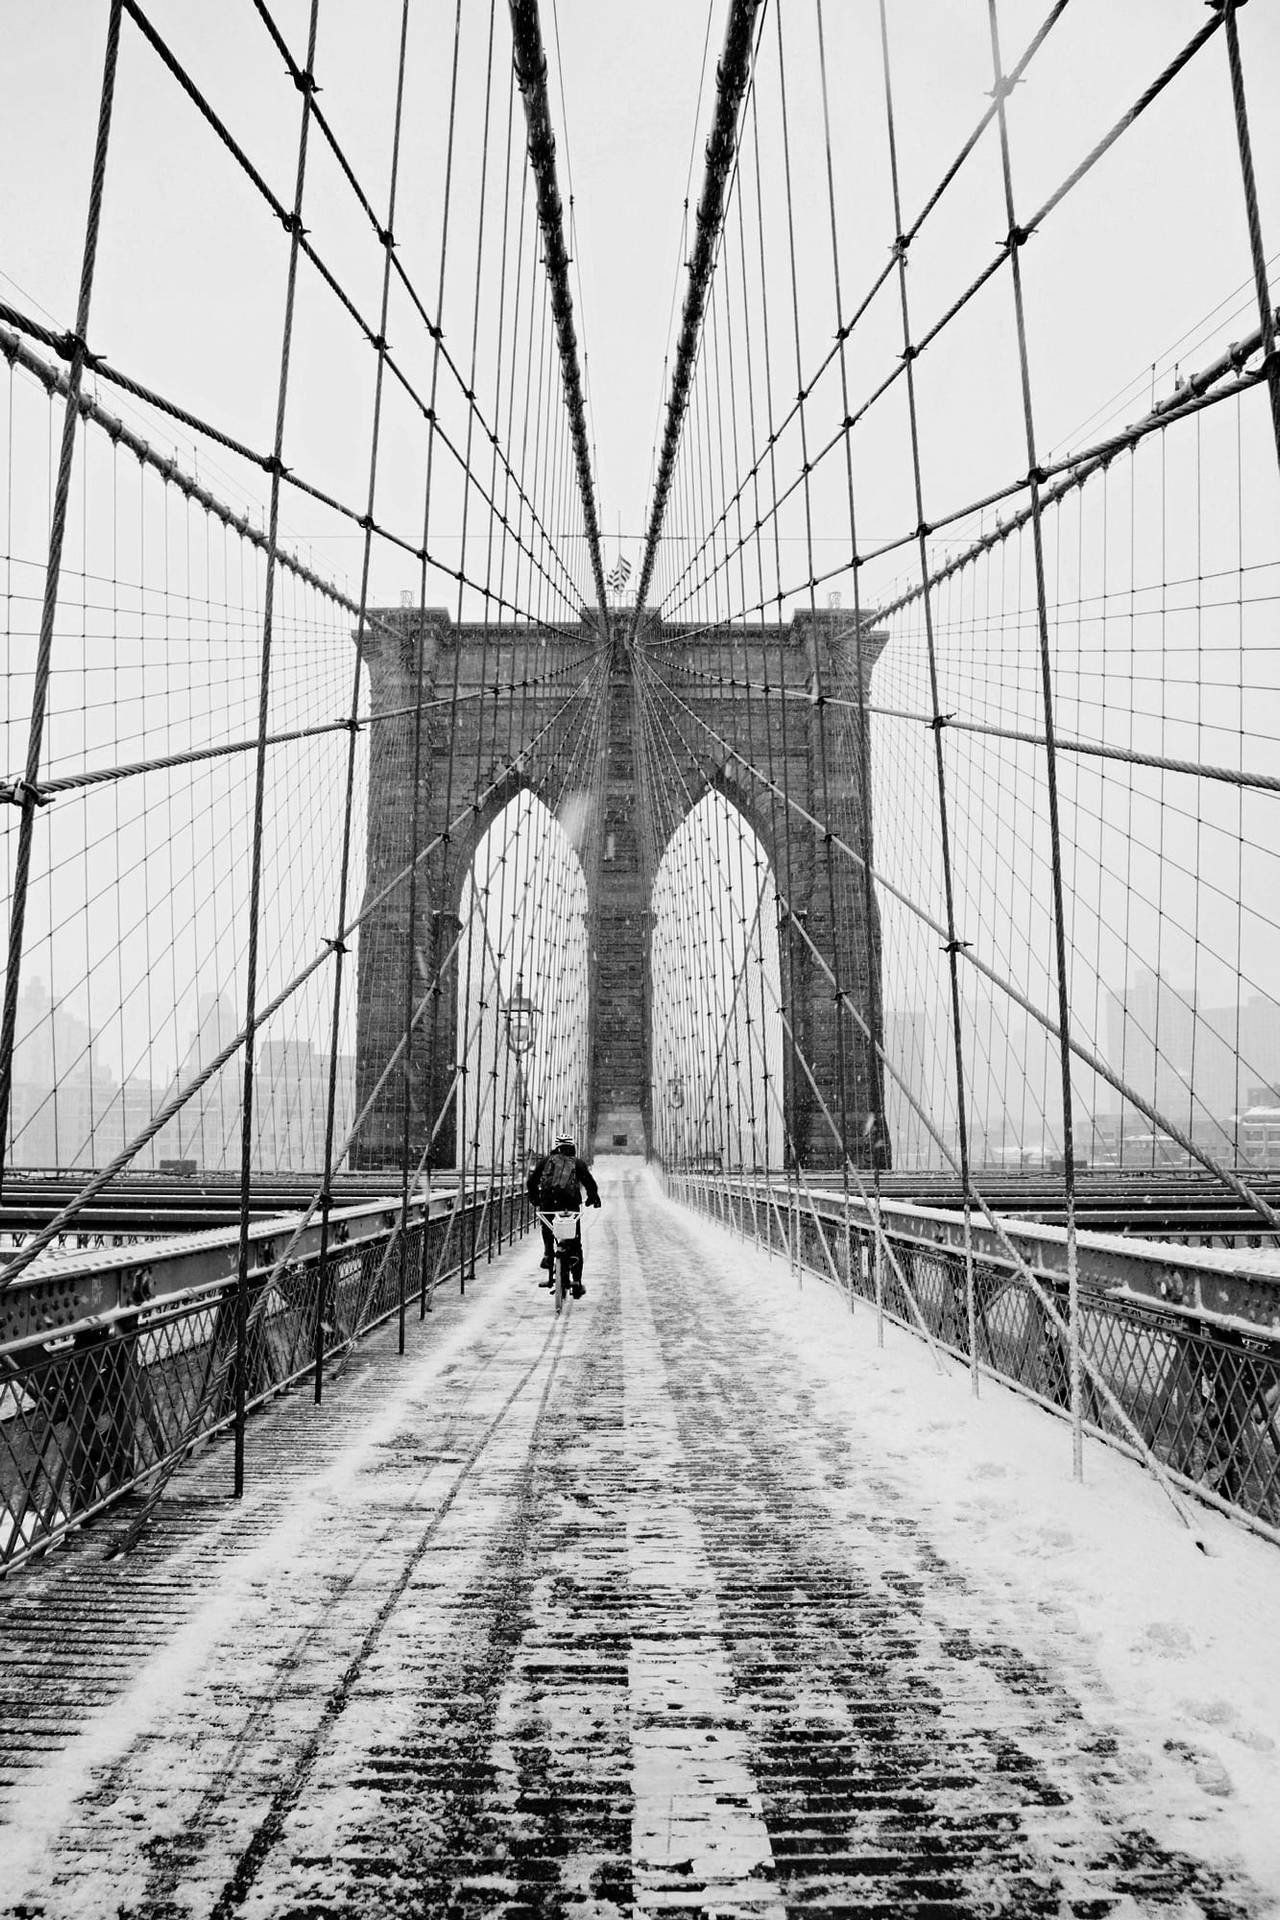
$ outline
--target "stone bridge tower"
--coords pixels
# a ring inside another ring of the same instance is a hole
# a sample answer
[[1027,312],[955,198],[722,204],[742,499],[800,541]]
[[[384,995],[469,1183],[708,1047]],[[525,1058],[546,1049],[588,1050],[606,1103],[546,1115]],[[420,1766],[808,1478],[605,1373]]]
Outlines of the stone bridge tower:
[[[428,1118],[447,1108],[430,1157],[435,1165],[454,1164],[454,1115],[448,1093],[456,1057],[457,968],[442,964],[456,935],[463,885],[480,837],[522,786],[541,792],[539,767],[556,765],[576,722],[572,708],[556,719],[567,692],[599,651],[599,625],[586,619],[579,630],[455,625],[444,610],[388,609],[371,614],[363,645],[376,727],[368,807],[366,904],[377,902],[361,928],[357,994],[357,1107],[375,1099],[351,1157],[356,1168],[400,1167],[404,1133],[403,1074],[397,1069],[379,1091],[375,1083],[404,1032],[407,944],[413,942],[415,1000],[438,972],[439,985],[415,1035],[410,1064],[410,1153],[415,1163],[426,1145]],[[868,788],[856,708],[857,646],[850,616],[833,611],[724,632],[722,645],[709,644],[706,631],[646,624],[647,655],[672,693],[666,729],[686,789],[696,797],[717,786],[742,811],[768,853],[784,906],[779,925],[785,1010],[808,1073],[784,1046],[784,1102],[798,1158],[812,1167],[837,1164],[839,1156],[821,1109],[846,1116],[851,1152],[861,1163],[888,1162],[878,1062],[846,1018],[839,1048],[834,993],[808,945],[841,956],[841,985],[874,1033],[881,1032],[878,920],[858,863],[841,856],[833,862],[834,892],[816,838],[774,793],[750,775],[746,762],[860,853]],[[665,849],[642,845],[629,615],[611,616],[601,818],[587,859],[591,953],[591,1148],[595,1152],[646,1150],[652,1123],[647,989],[653,872]],[[420,863],[412,929],[407,887],[388,885],[408,864],[413,843],[414,708],[420,683],[423,703],[418,790]],[[843,703],[825,709],[826,793],[822,789],[818,707],[812,699],[770,699],[760,687],[811,695],[816,676]],[[884,638],[865,629],[860,647],[863,697]],[[543,729],[537,764],[508,768],[522,741]]]

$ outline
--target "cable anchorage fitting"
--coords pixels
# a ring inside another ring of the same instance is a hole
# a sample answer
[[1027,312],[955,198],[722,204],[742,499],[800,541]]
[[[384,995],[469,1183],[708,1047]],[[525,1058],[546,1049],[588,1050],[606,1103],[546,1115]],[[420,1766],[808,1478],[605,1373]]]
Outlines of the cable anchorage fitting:
[[61,357],[70,362],[79,354],[83,366],[91,370],[96,370],[104,364],[105,356],[90,349],[86,340],[73,330],[69,330],[51,342]]
[[9,782],[0,782],[0,801],[20,807],[40,807],[50,804],[54,796],[45,792],[38,786],[21,777]]

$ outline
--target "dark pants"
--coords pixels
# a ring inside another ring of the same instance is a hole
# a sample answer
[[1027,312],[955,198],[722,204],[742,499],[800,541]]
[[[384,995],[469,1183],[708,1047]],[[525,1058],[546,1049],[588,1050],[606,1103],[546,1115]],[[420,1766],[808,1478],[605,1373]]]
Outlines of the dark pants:
[[[573,1240],[566,1243],[569,1249],[569,1270],[571,1280],[580,1280],[583,1268],[583,1249],[581,1235],[581,1222]],[[557,1243],[551,1229],[544,1223],[540,1223],[545,1255],[549,1263],[549,1271],[554,1273],[554,1262]]]

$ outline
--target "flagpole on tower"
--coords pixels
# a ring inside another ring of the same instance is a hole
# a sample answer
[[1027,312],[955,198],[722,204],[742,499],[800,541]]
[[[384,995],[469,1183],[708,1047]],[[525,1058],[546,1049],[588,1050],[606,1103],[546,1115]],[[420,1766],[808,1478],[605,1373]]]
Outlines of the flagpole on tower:
[[619,510],[617,517],[617,556],[614,566],[605,577],[605,585],[616,597],[617,603],[621,603],[622,597],[632,571],[631,563],[623,556],[621,549],[621,515]]

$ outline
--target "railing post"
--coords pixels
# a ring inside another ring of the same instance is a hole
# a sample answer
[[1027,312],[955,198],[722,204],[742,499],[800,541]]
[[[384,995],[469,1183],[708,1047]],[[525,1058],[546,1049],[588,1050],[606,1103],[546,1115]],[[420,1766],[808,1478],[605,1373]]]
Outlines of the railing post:
[[971,1393],[976,1399],[979,1395],[980,1385],[980,1371],[977,1338],[976,1288],[975,1279],[972,1236],[972,1211],[967,1195],[964,1210],[966,1305],[970,1365]]
[[885,1344],[885,1316],[883,1286],[884,1237],[883,1219],[881,1215],[880,1228],[873,1241],[871,1250],[876,1316],[876,1344],[879,1349],[883,1349]]

